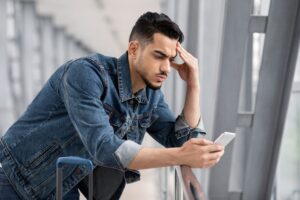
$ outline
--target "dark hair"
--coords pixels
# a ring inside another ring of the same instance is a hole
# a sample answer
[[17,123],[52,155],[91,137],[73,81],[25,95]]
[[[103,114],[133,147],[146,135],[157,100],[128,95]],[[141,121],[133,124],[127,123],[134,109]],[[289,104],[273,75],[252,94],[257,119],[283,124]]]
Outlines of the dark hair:
[[166,36],[172,39],[177,39],[181,44],[182,40],[183,42],[184,36],[178,25],[170,19],[167,15],[163,14],[164,13],[159,14],[155,12],[147,12],[140,16],[132,29],[129,39],[129,41],[131,41],[135,39],[139,39],[143,40],[147,42],[151,42],[153,39],[153,35],[156,33],[161,33]]

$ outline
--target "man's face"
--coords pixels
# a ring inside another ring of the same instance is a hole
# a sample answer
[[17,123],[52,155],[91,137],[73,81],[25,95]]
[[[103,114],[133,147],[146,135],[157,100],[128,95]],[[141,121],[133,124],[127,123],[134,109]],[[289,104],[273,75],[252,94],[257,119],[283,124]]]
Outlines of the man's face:
[[137,58],[135,64],[135,69],[137,73],[148,87],[152,89],[159,89],[164,81],[167,77],[171,69],[171,63],[175,58],[177,53],[176,50],[176,46],[178,41],[175,39],[171,39],[164,35],[156,32],[153,36],[153,41],[149,43],[139,47]]

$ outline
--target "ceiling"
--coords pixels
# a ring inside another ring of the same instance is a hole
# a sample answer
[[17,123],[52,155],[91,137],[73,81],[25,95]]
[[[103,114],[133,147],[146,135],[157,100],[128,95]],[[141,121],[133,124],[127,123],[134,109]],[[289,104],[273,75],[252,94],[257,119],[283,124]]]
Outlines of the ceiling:
[[65,28],[67,32],[76,38],[81,42],[87,46],[93,51],[113,56],[118,56],[126,50],[129,34],[135,22],[140,15],[147,11],[152,11],[161,12],[161,3],[163,0],[105,0],[37,0],[37,7],[39,14],[49,16],[49,15],[53,18],[54,24]]

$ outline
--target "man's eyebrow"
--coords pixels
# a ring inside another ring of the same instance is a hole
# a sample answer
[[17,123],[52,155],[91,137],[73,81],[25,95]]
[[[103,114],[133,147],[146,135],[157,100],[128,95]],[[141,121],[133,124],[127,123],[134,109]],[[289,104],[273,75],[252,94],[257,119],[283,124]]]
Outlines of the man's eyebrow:
[[[159,56],[165,57],[169,57],[163,52],[158,50],[154,50],[154,53],[159,54],[161,55]],[[176,51],[176,55],[172,57],[169,58],[172,59],[172,60],[176,58],[177,54],[177,53]]]

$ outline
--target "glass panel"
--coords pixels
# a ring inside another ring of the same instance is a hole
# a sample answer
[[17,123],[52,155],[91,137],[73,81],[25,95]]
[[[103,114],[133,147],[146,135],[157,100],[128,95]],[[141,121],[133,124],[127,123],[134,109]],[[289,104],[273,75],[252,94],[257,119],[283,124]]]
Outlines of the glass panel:
[[[289,200],[296,200],[300,199],[300,144],[300,91],[294,87],[294,89],[291,94],[285,125],[281,147],[277,169],[276,193],[275,191],[274,195],[276,195],[276,199]],[[298,55],[295,74],[294,79],[294,86],[299,83],[300,73],[300,57],[298,53]]]
[[254,0],[254,10],[253,14],[256,15],[264,15],[264,16],[268,15],[269,11],[270,4],[270,0]]
[[281,146],[281,150],[279,160],[277,172],[277,199],[288,200],[292,200],[300,198],[300,145],[299,146],[300,140],[300,93],[292,93],[289,107],[287,115],[283,138]]
[[255,100],[257,89],[259,78],[259,74],[262,60],[263,50],[265,38],[265,34],[258,33],[254,33],[253,36],[253,47],[252,51],[253,55],[252,60],[252,65],[253,69],[252,74],[252,94],[253,96],[252,107],[254,111],[255,104]]
[[296,66],[294,80],[295,84],[296,82],[299,83],[300,81],[300,66],[299,68],[300,64],[300,51],[298,51],[298,58],[296,64],[297,68]]

